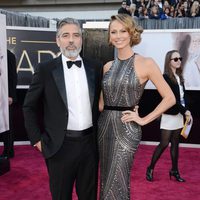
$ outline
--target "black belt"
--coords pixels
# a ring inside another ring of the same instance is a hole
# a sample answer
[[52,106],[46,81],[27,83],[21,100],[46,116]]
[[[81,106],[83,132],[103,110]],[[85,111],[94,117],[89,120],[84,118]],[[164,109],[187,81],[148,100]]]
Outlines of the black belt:
[[93,127],[90,127],[90,128],[83,130],[79,131],[75,130],[66,130],[66,136],[69,137],[82,137],[93,133]]
[[124,107],[114,106],[110,106],[104,105],[104,110],[109,110],[122,111],[131,110],[132,112],[134,107]]

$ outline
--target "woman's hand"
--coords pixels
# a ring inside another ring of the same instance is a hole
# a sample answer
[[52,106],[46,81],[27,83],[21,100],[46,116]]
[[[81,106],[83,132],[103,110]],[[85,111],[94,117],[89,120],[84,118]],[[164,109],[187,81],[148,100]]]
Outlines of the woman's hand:
[[142,119],[139,115],[138,112],[139,106],[134,106],[136,107],[132,110],[134,111],[126,110],[128,111],[123,111],[122,113],[122,117],[121,119],[123,123],[125,123],[133,121],[137,123],[142,126],[143,125],[145,125]]

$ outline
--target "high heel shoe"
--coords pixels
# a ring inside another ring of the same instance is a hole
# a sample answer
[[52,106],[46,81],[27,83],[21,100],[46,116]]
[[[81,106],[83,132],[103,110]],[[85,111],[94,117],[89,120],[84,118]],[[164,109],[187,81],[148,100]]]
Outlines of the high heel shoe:
[[146,174],[146,180],[151,181],[153,181],[153,169],[152,169],[149,167],[147,167]]
[[176,181],[180,182],[184,182],[186,181],[182,178],[180,176],[179,172],[176,170],[170,170],[169,173],[170,179],[171,181],[171,176],[175,177]]

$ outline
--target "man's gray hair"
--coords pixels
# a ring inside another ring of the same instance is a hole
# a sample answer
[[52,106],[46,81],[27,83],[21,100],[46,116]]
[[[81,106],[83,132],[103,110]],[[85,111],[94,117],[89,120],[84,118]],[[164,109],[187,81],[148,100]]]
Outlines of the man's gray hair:
[[78,20],[73,18],[65,18],[63,19],[57,23],[57,31],[56,36],[59,37],[59,32],[62,27],[67,24],[73,24],[77,26],[79,29],[81,35],[82,33],[82,29],[80,24]]

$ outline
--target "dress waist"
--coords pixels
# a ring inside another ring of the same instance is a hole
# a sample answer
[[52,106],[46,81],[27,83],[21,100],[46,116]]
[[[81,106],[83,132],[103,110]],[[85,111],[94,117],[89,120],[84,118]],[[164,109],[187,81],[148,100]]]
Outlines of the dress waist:
[[122,111],[131,110],[132,111],[134,107],[132,106],[133,107],[128,107],[114,106],[110,106],[104,105],[104,110],[109,110]]

